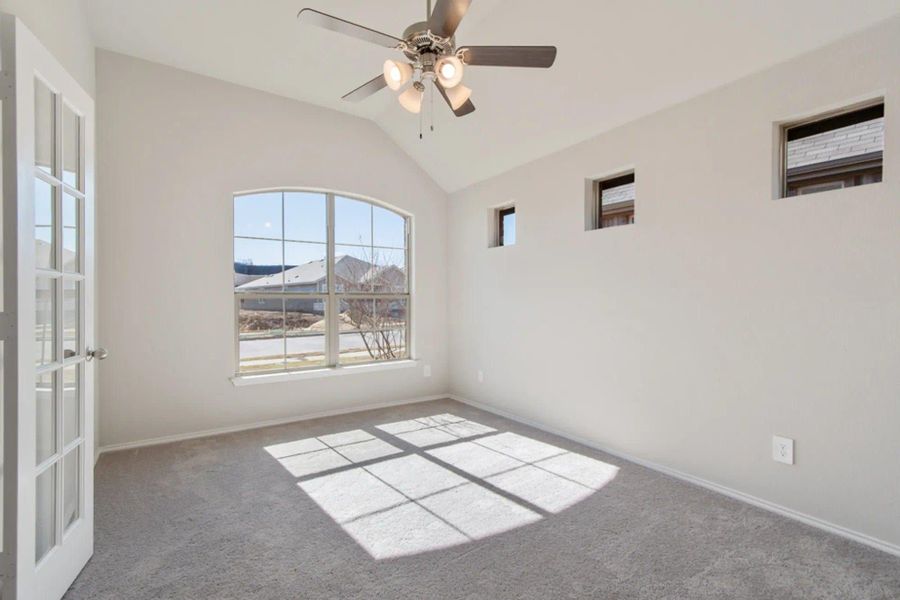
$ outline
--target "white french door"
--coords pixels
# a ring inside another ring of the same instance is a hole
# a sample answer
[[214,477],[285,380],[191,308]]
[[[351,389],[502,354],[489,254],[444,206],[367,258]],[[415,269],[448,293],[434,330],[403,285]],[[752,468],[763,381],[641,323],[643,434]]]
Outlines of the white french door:
[[17,18],[0,14],[0,52],[4,90],[2,101],[3,252],[4,434],[3,579],[1,591],[3,600],[59,599],[93,553],[94,363],[90,361],[94,332],[94,265],[93,146],[94,108],[92,99]]

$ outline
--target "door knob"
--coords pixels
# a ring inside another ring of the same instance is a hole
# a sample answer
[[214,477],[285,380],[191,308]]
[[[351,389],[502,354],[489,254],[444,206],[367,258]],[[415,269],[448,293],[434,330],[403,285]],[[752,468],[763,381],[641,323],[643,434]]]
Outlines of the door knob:
[[86,352],[88,362],[94,358],[100,360],[106,359],[109,354],[107,350],[103,348],[98,348],[94,349],[88,348]]

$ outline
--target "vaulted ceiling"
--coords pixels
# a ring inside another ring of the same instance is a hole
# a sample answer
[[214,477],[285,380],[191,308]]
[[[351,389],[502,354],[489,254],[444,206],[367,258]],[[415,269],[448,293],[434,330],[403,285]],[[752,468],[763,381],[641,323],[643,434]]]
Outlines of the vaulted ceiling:
[[900,13],[900,0],[557,0],[475,0],[456,35],[460,45],[557,45],[560,54],[551,70],[467,68],[464,81],[472,90],[476,113],[455,119],[444,105],[434,104],[434,133],[428,132],[428,110],[425,139],[418,139],[419,118],[404,111],[387,88],[359,105],[340,101],[341,96],[379,73],[384,60],[398,53],[334,33],[297,23],[295,16],[305,5],[398,36],[412,22],[425,20],[425,0],[83,0],[97,46],[104,48],[372,119],[446,190],[452,192],[620,125],[820,46]]

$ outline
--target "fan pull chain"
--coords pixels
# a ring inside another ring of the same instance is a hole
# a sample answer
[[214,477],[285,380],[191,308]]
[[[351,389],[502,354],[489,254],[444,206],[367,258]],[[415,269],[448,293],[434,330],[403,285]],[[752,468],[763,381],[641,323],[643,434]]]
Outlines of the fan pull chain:
[[433,84],[431,89],[430,98],[430,131],[434,133],[434,97],[436,90],[436,84]]
[[419,139],[421,140],[423,139],[423,135],[422,131],[423,127],[423,116],[422,111],[420,108],[419,115]]

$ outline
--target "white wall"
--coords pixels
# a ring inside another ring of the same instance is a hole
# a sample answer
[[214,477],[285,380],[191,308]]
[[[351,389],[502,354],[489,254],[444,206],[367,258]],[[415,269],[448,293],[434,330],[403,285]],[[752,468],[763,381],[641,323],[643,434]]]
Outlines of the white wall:
[[[98,256],[101,343],[111,354],[99,367],[101,420],[100,443],[107,445],[442,393],[449,389],[446,350],[446,196],[412,161],[371,122],[343,114],[117,54],[97,52],[99,245]],[[235,388],[228,378],[233,375],[232,194],[236,191],[283,186],[309,186],[362,194],[389,203],[414,214],[415,341],[421,365],[416,368]],[[432,378],[422,376],[425,363],[433,368]]]
[[[453,392],[610,447],[738,490],[895,544],[900,544],[900,80],[900,19],[587,141],[450,196],[450,346]],[[882,94],[886,96],[887,142],[883,184],[775,201],[775,123]],[[637,167],[637,225],[584,232],[584,179]],[[517,246],[488,249],[487,208],[513,199],[517,208]],[[771,460],[772,434],[796,438],[796,466],[784,466]],[[484,383],[477,383],[476,370],[484,369]]]
[[81,0],[0,0],[0,11],[17,15],[89,94],[93,97],[95,88],[95,71],[94,46],[86,17],[82,9]]

